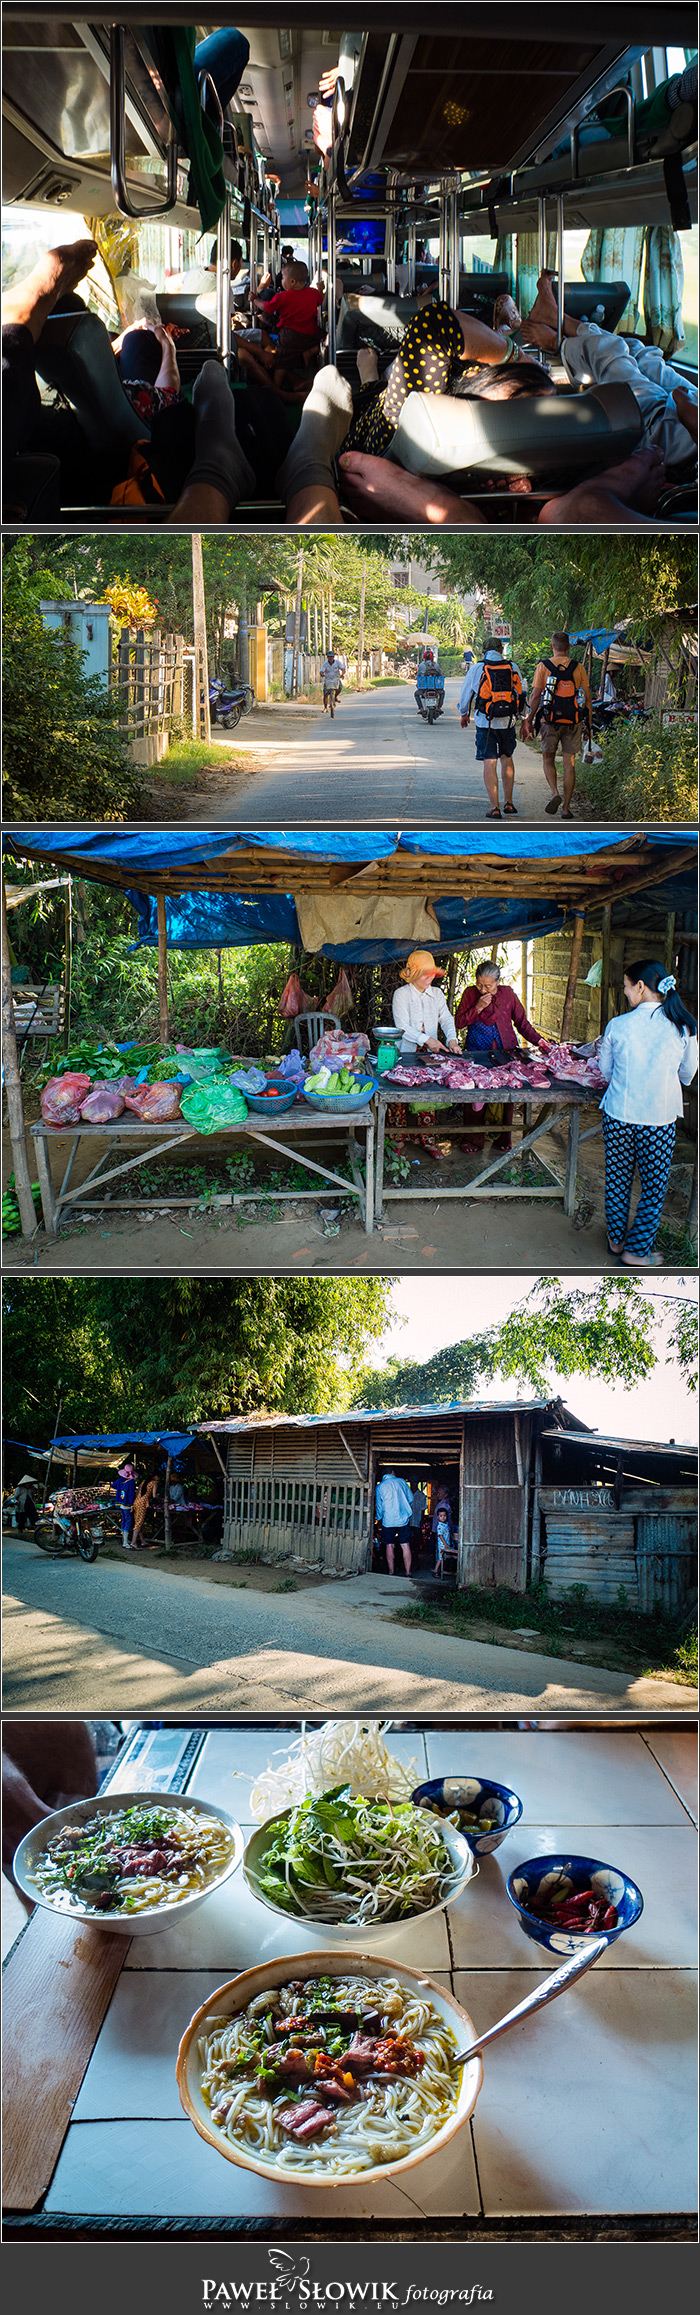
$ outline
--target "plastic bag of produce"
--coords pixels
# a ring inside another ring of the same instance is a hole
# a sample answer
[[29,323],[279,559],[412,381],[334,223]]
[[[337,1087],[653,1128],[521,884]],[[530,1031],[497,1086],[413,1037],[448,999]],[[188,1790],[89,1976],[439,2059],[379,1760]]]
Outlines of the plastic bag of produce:
[[254,1066],[246,1071],[240,1070],[232,1073],[228,1080],[229,1084],[244,1095],[248,1093],[254,1095],[262,1093],[268,1082],[265,1073]]
[[316,1001],[313,996],[303,990],[298,974],[292,972],[289,976],[279,1001],[277,1010],[284,1019],[292,1020],[305,1013],[314,1010]]
[[173,1120],[180,1117],[180,1087],[172,1082],[159,1082],[154,1085],[137,1086],[133,1093],[125,1095],[126,1108],[146,1122],[164,1122]]
[[299,1086],[305,1075],[306,1065],[300,1050],[295,1047],[285,1055],[276,1066],[276,1070],[279,1077],[290,1082],[296,1082]]
[[204,1081],[220,1073],[222,1065],[221,1057],[217,1048],[191,1049],[177,1047],[174,1053],[169,1053],[160,1066],[167,1069],[173,1078],[178,1075],[186,1076],[196,1083]]
[[80,1116],[84,1121],[99,1123],[115,1119],[123,1113],[125,1105],[124,1096],[114,1082],[96,1081],[81,1105]]
[[355,1035],[339,1030],[324,1032],[310,1053],[309,1060],[311,1070],[315,1071],[325,1063],[335,1071],[345,1067],[351,1068],[363,1059],[370,1049],[368,1037],[362,1033]]
[[91,1079],[86,1073],[66,1072],[61,1078],[55,1077],[48,1081],[41,1094],[41,1112],[44,1122],[52,1126],[61,1126],[79,1123],[82,1103],[90,1089]]
[[344,969],[341,967],[337,980],[329,996],[325,1001],[324,1009],[334,1014],[341,1020],[352,1008],[353,1000],[351,987]]
[[244,1122],[249,1114],[246,1101],[230,1080],[222,1077],[189,1088],[181,1097],[181,1112],[189,1124],[204,1135],[223,1130],[230,1125]]

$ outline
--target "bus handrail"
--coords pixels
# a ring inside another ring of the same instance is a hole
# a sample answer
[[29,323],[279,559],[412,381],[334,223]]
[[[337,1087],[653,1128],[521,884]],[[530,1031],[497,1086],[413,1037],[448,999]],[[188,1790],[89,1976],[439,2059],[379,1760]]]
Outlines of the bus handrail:
[[[636,103],[634,93],[627,83],[623,82],[606,92],[606,103],[611,98],[619,95],[625,99],[627,118],[627,167],[634,168],[636,143]],[[578,145],[580,128],[587,124],[582,121],[573,126],[570,134],[571,166],[572,177],[575,183],[578,173]]]
[[137,207],[131,201],[126,181],[125,43],[123,25],[112,25],[110,29],[110,175],[116,206],[120,213],[135,221],[156,219],[170,213],[176,204],[177,194],[178,146],[176,135],[172,131],[166,150],[166,181],[165,198],[160,204]]
[[198,85],[201,109],[206,115],[207,107],[207,100],[209,93],[213,96],[218,118],[216,125],[223,145],[224,131],[224,115],[223,110],[215,83],[211,74],[208,70],[202,70],[198,75]]

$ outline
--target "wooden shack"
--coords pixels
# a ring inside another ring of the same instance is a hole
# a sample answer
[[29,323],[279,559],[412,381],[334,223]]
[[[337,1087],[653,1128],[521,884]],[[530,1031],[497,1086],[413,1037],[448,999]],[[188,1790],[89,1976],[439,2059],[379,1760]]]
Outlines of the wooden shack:
[[507,1405],[457,1401],[441,1406],[354,1411],[347,1416],[257,1416],[205,1427],[227,1437],[224,1551],[233,1558],[255,1549],[271,1557],[353,1573],[371,1568],[376,1484],[389,1469],[430,1488],[447,1484],[459,1533],[458,1584],[504,1584],[523,1591],[530,1573],[535,1495],[541,1472],[540,1440],[545,1423],[551,1429],[574,1421],[559,1399],[519,1401]]
[[589,1431],[558,1398],[359,1410],[325,1416],[255,1415],[201,1425],[213,1437],[226,1472],[222,1555],[234,1559],[260,1553],[267,1559],[350,1574],[371,1569],[376,1483],[390,1469],[422,1487],[430,1500],[439,1484],[448,1486],[458,1536],[457,1585],[506,1586],[520,1592],[543,1577],[555,1597],[581,1584],[592,1599],[613,1603],[623,1592],[628,1605],[650,1614],[658,1607],[680,1614],[696,1595],[696,1450],[670,1443],[614,1439]]
[[543,1479],[538,1494],[532,1561],[533,1577],[542,1572],[553,1597],[583,1585],[589,1597],[606,1605],[619,1600],[647,1615],[661,1609],[676,1617],[691,1609],[697,1597],[697,1450],[670,1442],[623,1440],[594,1433],[556,1431],[545,1426],[542,1433]]

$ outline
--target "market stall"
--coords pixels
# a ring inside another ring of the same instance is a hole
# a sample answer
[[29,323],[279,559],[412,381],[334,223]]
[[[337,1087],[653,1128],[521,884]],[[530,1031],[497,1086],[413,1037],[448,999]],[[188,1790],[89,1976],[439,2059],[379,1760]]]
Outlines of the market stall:
[[[196,1131],[182,1120],[156,1125],[125,1115],[110,1125],[106,1148],[104,1126],[80,1121],[71,1131],[70,1152],[59,1189],[54,1188],[48,1151],[58,1129],[38,1121],[30,1127],[35,1149],[45,1228],[50,1235],[56,1235],[62,1217],[71,1207],[94,1213],[103,1210],[107,1195],[110,1207],[134,1212],[152,1210],[155,1193],[132,1184],[128,1195],[114,1194],[114,1184],[122,1184],[127,1176],[160,1157],[170,1156],[197,1139]],[[251,1112],[239,1122],[228,1122],[224,1134],[211,1137],[221,1146],[241,1140],[292,1160],[314,1179],[315,1187],[295,1188],[294,1199],[318,1199],[318,1183],[357,1200],[367,1234],[373,1230],[374,1112],[370,1104],[355,1110],[340,1127],[346,1150],[348,1173],[342,1173],[321,1160],[320,1146],[328,1139],[328,1120],[298,1105],[292,1118],[287,1111],[278,1126],[272,1118],[262,1126]],[[214,1193],[211,1202],[229,1206],[289,1198],[290,1192],[264,1186]],[[102,1144],[94,1166],[78,1188],[70,1186],[75,1158],[82,1143],[89,1147],[91,1142]],[[162,1199],[169,1206],[191,1206],[192,1198],[171,1193],[164,1175]],[[354,1140],[358,1128],[364,1135],[364,1174]],[[317,1155],[311,1157],[306,1146],[310,1138]]]
[[[384,1965],[409,1963],[457,1998],[481,2033],[542,1982],[557,1958],[524,1936],[505,1884],[522,1859],[570,1849],[621,1868],[641,1889],[645,1911],[582,1980],[540,2014],[484,2050],[484,2077],[470,2125],[408,2172],[367,2187],[341,2179],[323,2195],[301,2178],[272,2181],[221,2157],[194,2129],[179,2102],[175,2071],[178,2044],[195,2010],[239,1971],[294,1953],[313,1953],[329,1931],[272,1913],[251,1893],[240,1868],[189,1917],[153,1935],[132,1939],[38,1909],[19,1935],[5,1972],[5,2232],[42,2235],[209,2234],[217,2222],[232,2234],[252,2226],[355,2226],[364,2234],[401,2227],[413,2236],[447,2218],[461,2229],[503,2221],[584,2227],[587,2218],[662,2218],[692,2209],[695,2072],[693,1923],[697,1840],[694,1731],[639,1727],[394,1731],[386,1740],[413,1790],[427,1778],[476,1775],[510,1788],[522,1803],[522,1817],[451,1904],[383,1935]],[[231,1812],[247,1840],[256,1827],[252,1793],[271,1758],[286,1753],[298,1730],[286,1727],[134,1728],[102,1791],[171,1793]]]
[[[506,940],[533,941],[571,925],[571,958],[560,1035],[567,1040],[585,918],[602,924],[600,1021],[606,1020],[612,969],[612,924],[636,934],[640,910],[652,914],[665,950],[692,970],[694,933],[684,931],[695,907],[696,839],[691,831],[578,832],[355,832],[344,834],[265,832],[94,831],[88,834],[46,829],[39,835],[14,832],[5,840],[12,856],[55,860],[72,873],[127,892],[135,911],[140,946],[157,950],[161,1053],[171,1042],[167,973],[169,951],[276,943],[342,964],[373,965],[404,959],[418,939],[448,958]],[[310,1175],[360,1202],[366,1232],[372,1231],[375,1106],[309,1105],[306,1096],[276,1122],[271,1115],[227,1121],[226,1129],[298,1158]],[[548,1104],[569,1119],[564,1183],[553,1178],[542,1194],[563,1199],[566,1213],[573,1212],[581,1087],[560,1082],[546,1087]],[[53,1232],[62,1211],[85,1203],[85,1185],[71,1189],[68,1170],[57,1190],[50,1173],[47,1135],[35,1129],[46,1226]],[[88,1205],[143,1161],[130,1153],[135,1126],[119,1117],[113,1136],[121,1162],[114,1166],[101,1150]],[[504,1160],[497,1160],[455,1195],[533,1195],[532,1188],[503,1180]],[[174,1111],[160,1111],[164,1124],[148,1154],[160,1155],[187,1136],[188,1095]],[[524,1159],[550,1123],[527,1087],[519,1088],[526,1128],[518,1148]],[[308,1138],[339,1136],[348,1158],[345,1170],[323,1159],[317,1138],[310,1158]],[[17,1085],[13,1085],[13,1148],[23,1146]],[[353,1143],[358,1127],[365,1137],[365,1184]],[[388,1095],[379,1094],[379,1133],[383,1136]],[[439,1108],[454,1106],[443,1084],[435,1100]],[[383,1150],[378,1168],[379,1199],[383,1194]],[[26,1201],[25,1235],[35,1226]]]

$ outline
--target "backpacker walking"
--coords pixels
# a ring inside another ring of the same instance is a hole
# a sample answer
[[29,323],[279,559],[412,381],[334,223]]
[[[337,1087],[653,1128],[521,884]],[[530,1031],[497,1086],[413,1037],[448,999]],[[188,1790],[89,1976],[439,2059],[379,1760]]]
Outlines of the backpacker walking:
[[525,716],[527,704],[527,687],[519,669],[513,662],[504,659],[502,642],[487,636],[484,646],[483,658],[473,663],[465,675],[460,694],[459,709],[462,727],[468,727],[473,703],[477,762],[482,762],[489,805],[488,818],[500,819],[498,768],[500,762],[505,816],[515,816],[516,809],[513,803],[514,766],[513,757],[516,740],[516,717]]
[[557,782],[556,749],[561,746],[563,773],[563,817],[570,819],[576,772],[576,758],[591,730],[591,694],[585,668],[572,657],[569,634],[555,633],[551,640],[551,657],[539,661],[535,673],[524,737],[536,732],[542,750],[544,774],[551,794],[545,809],[547,815],[554,816],[562,805]]

